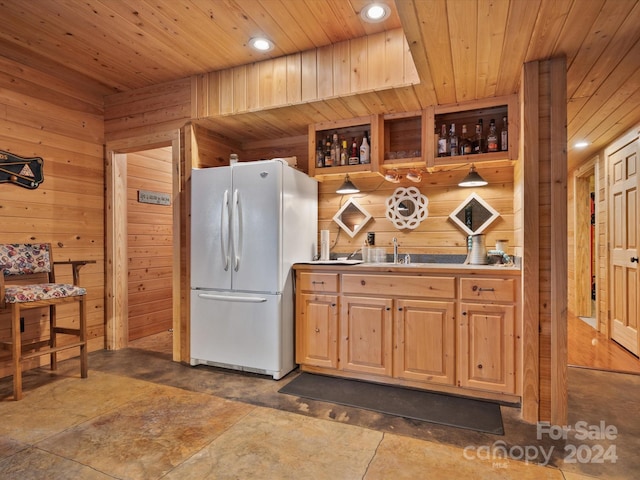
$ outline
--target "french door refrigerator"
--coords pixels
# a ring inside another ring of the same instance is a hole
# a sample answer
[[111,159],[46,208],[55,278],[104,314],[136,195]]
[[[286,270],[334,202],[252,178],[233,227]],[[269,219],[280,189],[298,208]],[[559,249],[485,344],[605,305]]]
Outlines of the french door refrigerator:
[[191,331],[190,335],[191,365],[204,364],[271,375],[276,381],[295,368],[294,351],[294,301],[292,265],[297,262],[310,261],[316,252],[317,232],[317,181],[291,167],[282,159],[237,163],[230,166],[191,170]]

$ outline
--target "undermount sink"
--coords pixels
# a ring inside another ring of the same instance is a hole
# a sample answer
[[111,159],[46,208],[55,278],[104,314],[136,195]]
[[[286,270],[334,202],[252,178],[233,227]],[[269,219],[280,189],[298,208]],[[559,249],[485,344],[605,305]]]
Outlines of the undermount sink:
[[382,267],[404,267],[408,268],[415,267],[415,268],[420,267],[426,267],[430,266],[431,267],[447,265],[462,265],[464,264],[441,263],[436,262],[424,263],[417,262],[413,263],[402,263],[384,262],[379,263],[363,263],[359,266]]

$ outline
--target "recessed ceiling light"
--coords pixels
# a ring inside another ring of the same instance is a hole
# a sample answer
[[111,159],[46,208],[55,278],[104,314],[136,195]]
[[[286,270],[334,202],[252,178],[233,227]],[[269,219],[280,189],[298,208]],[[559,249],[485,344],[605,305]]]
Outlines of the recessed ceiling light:
[[390,9],[388,5],[384,3],[373,3],[363,9],[360,13],[362,19],[367,22],[372,23],[376,23],[381,22],[385,20],[389,17],[390,13]]
[[589,142],[583,141],[579,141],[581,142],[576,142],[574,145],[575,148],[584,148],[588,146],[589,144]]
[[254,37],[249,40],[250,46],[255,49],[264,52],[271,50],[274,46],[272,42],[268,39],[263,37]]

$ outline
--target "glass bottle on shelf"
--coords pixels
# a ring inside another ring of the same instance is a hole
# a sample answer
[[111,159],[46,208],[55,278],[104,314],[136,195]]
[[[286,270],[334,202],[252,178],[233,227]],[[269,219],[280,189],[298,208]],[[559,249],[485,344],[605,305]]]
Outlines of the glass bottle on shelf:
[[456,134],[456,130],[455,123],[452,123],[450,128],[449,135],[449,151],[450,156],[457,156],[458,154],[458,137]]
[[499,148],[498,140],[498,136],[495,121],[496,120],[492,119],[490,121],[489,133],[487,137],[487,152],[497,152]]
[[341,141],[340,162],[340,166],[344,166],[348,164],[348,156],[347,141],[343,138]]
[[324,167],[324,156],[325,158],[324,151],[322,145],[318,145],[316,152],[316,168],[320,168]]
[[483,120],[480,118],[476,124],[476,133],[473,145],[473,153],[475,154],[486,153],[486,141],[483,132]]
[[368,132],[365,132],[363,138],[362,143],[360,147],[360,163],[362,164],[366,164],[370,163],[370,149],[367,136],[368,136]]
[[334,132],[333,134],[331,146],[331,151],[332,165],[337,166],[339,165],[340,161],[340,146],[337,132]]
[[448,156],[449,151],[448,150],[448,138],[446,130],[446,124],[442,124],[441,129],[440,135],[438,139],[438,156],[443,157]]
[[469,155],[473,153],[472,148],[472,143],[468,136],[466,124],[462,124],[462,132],[459,143],[459,151],[460,155]]
[[507,116],[503,116],[503,124],[501,132],[501,150],[503,151],[507,151],[508,149],[508,130],[507,128],[508,124],[507,120]]
[[333,166],[331,150],[331,139],[328,135],[325,141],[325,152],[324,165],[325,167],[329,167]]
[[354,136],[352,139],[350,153],[349,152],[348,164],[351,165],[355,165],[359,164],[359,153],[356,139]]

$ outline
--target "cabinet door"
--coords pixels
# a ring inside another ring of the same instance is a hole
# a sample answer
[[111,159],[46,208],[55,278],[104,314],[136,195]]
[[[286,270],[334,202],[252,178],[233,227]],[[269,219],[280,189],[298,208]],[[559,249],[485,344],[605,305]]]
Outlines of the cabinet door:
[[461,303],[458,361],[458,386],[467,387],[506,393],[515,393],[515,372],[514,305],[483,304],[477,303]]
[[340,328],[340,369],[349,371],[390,376],[392,375],[392,299],[343,296],[341,305]]
[[321,295],[300,293],[298,296],[296,322],[296,362],[305,365],[333,368],[338,368],[338,297],[334,295]]
[[394,349],[394,377],[414,381],[443,384],[454,385],[455,381],[454,369],[455,365],[454,355],[455,347],[455,306],[454,302],[411,300],[396,299],[394,315],[395,342]]

